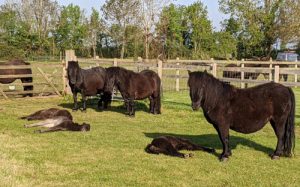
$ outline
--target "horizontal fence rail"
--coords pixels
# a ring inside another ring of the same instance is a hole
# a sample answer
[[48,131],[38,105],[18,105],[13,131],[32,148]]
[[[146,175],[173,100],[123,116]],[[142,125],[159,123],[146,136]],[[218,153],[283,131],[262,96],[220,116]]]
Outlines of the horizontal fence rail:
[[[66,69],[69,61],[74,60],[78,61],[81,67],[85,69],[98,66],[105,67],[118,66],[138,72],[147,69],[157,72],[162,81],[163,91],[176,91],[187,90],[188,70],[193,71],[207,71],[222,81],[226,82],[240,88],[250,87],[272,81],[277,82],[290,87],[300,86],[299,76],[300,74],[300,69],[297,62],[259,61],[247,61],[243,60],[239,61],[215,60],[214,59],[206,60],[184,60],[179,58],[170,60],[148,59],[136,58],[138,59],[91,59],[77,58],[74,52],[71,51],[66,54],[64,61],[50,62],[30,62],[30,65],[4,66],[0,64],[0,70],[18,70],[32,68],[32,74],[19,74],[15,75],[7,74],[0,74],[0,80],[6,78],[33,78],[33,82],[21,82],[20,80],[9,84],[0,84],[0,96],[7,98],[11,95],[15,96],[20,95],[32,94],[40,96],[49,95],[59,95],[71,93],[68,83],[68,79]],[[33,90],[24,90],[23,86],[33,86]]]

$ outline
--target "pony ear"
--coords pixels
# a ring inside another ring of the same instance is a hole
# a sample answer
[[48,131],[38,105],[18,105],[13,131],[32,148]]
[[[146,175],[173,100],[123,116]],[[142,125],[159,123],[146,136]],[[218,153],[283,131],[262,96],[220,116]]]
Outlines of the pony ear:
[[189,75],[192,73],[190,70],[187,70]]
[[205,68],[204,73],[207,73],[207,70]]

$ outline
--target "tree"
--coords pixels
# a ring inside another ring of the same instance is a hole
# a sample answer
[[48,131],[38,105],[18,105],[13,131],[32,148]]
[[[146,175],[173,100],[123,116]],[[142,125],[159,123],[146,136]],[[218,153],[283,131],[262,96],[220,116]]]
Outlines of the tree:
[[187,28],[183,25],[184,20],[182,19],[184,14],[185,7],[183,6],[177,6],[173,4],[171,4],[168,6],[163,8],[158,24],[156,26],[156,31],[158,35],[161,40],[163,46],[163,50],[162,52],[164,56],[165,54],[167,58],[173,58],[180,57],[184,56],[184,51],[186,51],[186,48],[184,44],[185,42],[185,37]]
[[205,59],[209,58],[213,42],[212,27],[211,22],[207,17],[207,10],[200,1],[197,1],[191,5],[187,7],[185,14],[185,17],[188,36],[190,39],[190,43],[188,44],[192,50],[192,58],[196,58]]
[[93,53],[93,57],[96,58],[96,53],[97,43],[99,39],[99,37],[103,27],[100,17],[99,13],[96,9],[92,8],[92,13],[90,17],[89,25],[88,26],[89,34],[89,38],[88,40],[90,44],[88,44],[92,47]]
[[[219,0],[220,5],[223,12],[231,15],[231,21],[235,20],[239,26],[239,30],[235,31],[238,39],[239,53],[244,55],[241,57],[263,56],[269,58],[271,55],[272,47],[277,41],[288,42],[294,41],[299,35],[299,29],[300,24],[299,19],[299,1],[287,0],[259,0],[255,1],[247,0]],[[298,11],[294,10],[298,9]]]
[[83,49],[84,41],[87,37],[87,24],[85,24],[87,21],[84,15],[84,13],[80,8],[80,7],[76,5],[70,4],[62,9],[59,19],[57,28],[55,31],[55,40],[60,50],[70,49],[74,49],[78,52]]
[[139,8],[139,25],[140,23],[142,30],[143,28],[144,42],[144,46],[145,58],[148,59],[149,57],[149,51],[150,47],[151,39],[153,39],[155,28],[154,28],[158,21],[158,17],[163,7],[168,4],[169,0],[141,0],[140,3],[141,1]]
[[124,57],[126,42],[126,30],[127,26],[131,24],[135,18],[136,17],[137,9],[139,4],[139,0],[106,0],[104,5],[102,6],[102,10],[106,20],[110,22],[110,24],[114,26],[119,28],[118,34],[119,36],[115,35],[115,39],[120,46],[121,44],[121,49],[120,56],[121,58],[125,58]]

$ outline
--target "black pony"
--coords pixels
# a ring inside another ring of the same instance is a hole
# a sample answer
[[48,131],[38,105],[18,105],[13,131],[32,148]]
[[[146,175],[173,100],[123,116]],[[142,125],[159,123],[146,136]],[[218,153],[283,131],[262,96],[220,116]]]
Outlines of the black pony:
[[106,81],[105,91],[111,93],[115,86],[120,92],[125,102],[128,114],[131,116],[135,116],[134,104],[134,100],[140,100],[144,99],[148,97],[150,100],[150,113],[155,114],[161,114],[161,106],[160,93],[161,81],[157,73],[151,70],[144,70],[139,73],[136,73],[130,70],[127,70],[121,67],[110,67],[106,69],[107,80]]
[[[83,111],[87,110],[86,109],[86,96],[94,96],[98,94],[102,94],[104,89],[106,73],[105,69],[101,67],[94,67],[90,69],[81,69],[77,61],[69,61],[68,64],[67,72],[70,86],[73,94],[74,104],[73,110],[77,110],[78,109],[77,98],[77,93],[81,93],[82,97],[83,105]],[[110,100],[111,95],[105,93],[101,97],[101,98],[98,103],[98,108],[102,108],[102,103],[104,100],[104,108],[107,108],[108,105]]]
[[[32,76],[29,76],[25,77],[21,75],[31,75],[32,73],[32,71],[30,67],[22,69],[0,69],[0,75],[20,75],[20,77],[10,78],[0,78],[0,83],[4,84],[8,84],[13,82],[17,79],[20,79],[22,83],[32,83],[33,79]],[[22,60],[19,60],[15,59],[17,60],[12,60],[8,62],[1,64],[0,63],[1,67],[10,66],[27,65],[29,66],[30,64]],[[33,86],[31,85],[23,85],[24,91],[29,91],[33,90]],[[32,96],[32,93],[28,94],[25,95]]]
[[293,91],[289,88],[277,83],[272,82],[246,89],[238,89],[232,86],[222,82],[205,72],[189,72],[189,77],[188,84],[190,88],[190,95],[192,102],[192,107],[194,111],[202,107],[204,115],[208,122],[212,124],[217,131],[223,146],[223,151],[220,157],[220,160],[225,160],[231,155],[231,151],[229,147],[229,129],[243,133],[252,133],[257,131],[264,127],[267,122],[270,122],[274,130],[278,140],[275,152],[271,155],[272,159],[280,158],[278,156],[291,156],[294,148],[295,140],[294,124],[295,112],[295,100]]
[[149,143],[145,149],[146,152],[153,154],[158,154],[162,153],[162,154],[184,158],[192,157],[193,155],[192,153],[186,154],[184,154],[177,151],[181,150],[188,150],[192,151],[199,150],[204,151],[209,153],[213,153],[216,151],[213,149],[204,147],[200,145],[195,144],[190,141],[186,139],[172,136],[161,136],[152,140],[151,144],[150,145]]

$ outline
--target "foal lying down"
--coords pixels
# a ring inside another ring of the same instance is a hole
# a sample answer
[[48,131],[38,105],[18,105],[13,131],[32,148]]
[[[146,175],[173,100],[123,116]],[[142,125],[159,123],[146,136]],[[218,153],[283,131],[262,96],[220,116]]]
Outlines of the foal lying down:
[[198,145],[195,144],[186,139],[181,138],[172,136],[161,136],[154,139],[153,140],[145,149],[146,152],[154,154],[159,154],[161,153],[166,155],[175,156],[182,158],[186,158],[191,157],[194,155],[192,153],[186,154],[184,154],[177,151],[181,150],[188,150],[192,151],[197,150],[201,150],[210,153],[214,153],[215,151],[214,149],[208,148]]
[[63,110],[55,108],[52,108],[48,109],[40,110],[31,114],[30,115],[21,117],[21,119],[34,120],[43,120],[53,118],[60,116],[63,116],[71,120],[73,119],[71,113],[69,111],[65,110]]
[[90,125],[85,123],[81,125],[72,121],[73,118],[71,114],[66,110],[62,110],[51,108],[50,109],[42,110],[36,112],[28,116],[22,117],[22,119],[23,119],[31,120],[46,119],[43,121],[28,125],[24,125],[25,128],[43,126],[41,127],[46,127],[49,129],[43,129],[37,130],[34,132],[39,133],[49,132],[60,131],[89,131],[90,129]]

